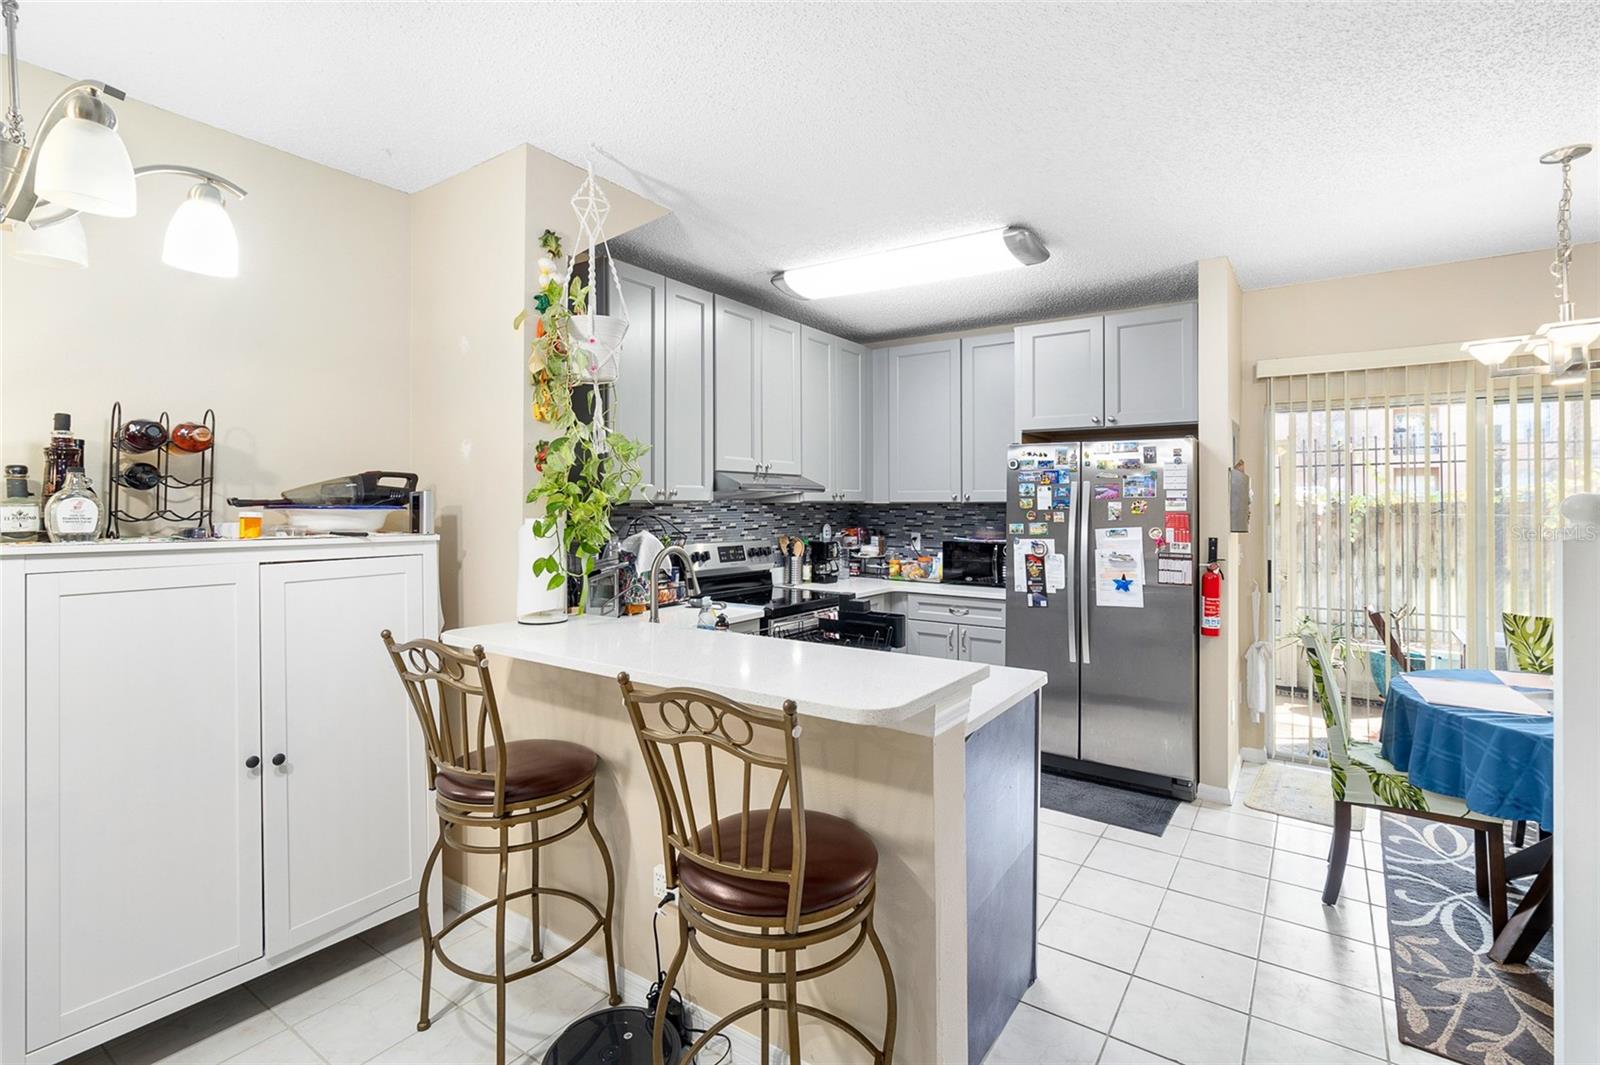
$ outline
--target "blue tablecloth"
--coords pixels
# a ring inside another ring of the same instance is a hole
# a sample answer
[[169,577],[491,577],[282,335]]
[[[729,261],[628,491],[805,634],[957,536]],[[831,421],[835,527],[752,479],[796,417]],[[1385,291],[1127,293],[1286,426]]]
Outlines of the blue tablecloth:
[[[1384,758],[1408,773],[1412,782],[1423,789],[1464,799],[1474,813],[1507,819],[1535,821],[1548,830],[1553,830],[1553,778],[1554,718],[1429,704],[1401,675],[1393,678],[1386,698],[1380,746]],[[1497,683],[1502,682],[1491,671],[1475,670],[1426,670],[1407,675]]]

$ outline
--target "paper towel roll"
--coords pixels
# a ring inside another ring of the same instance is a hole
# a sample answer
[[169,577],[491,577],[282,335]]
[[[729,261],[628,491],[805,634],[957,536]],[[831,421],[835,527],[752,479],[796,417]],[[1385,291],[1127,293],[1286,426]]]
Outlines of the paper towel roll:
[[532,565],[537,559],[548,557],[560,551],[560,539],[556,530],[544,537],[536,537],[533,531],[534,519],[525,519],[518,532],[518,570],[516,590],[516,609],[518,622],[524,624],[551,624],[566,621],[567,590],[564,582],[553,589],[549,589],[550,574],[533,574]]

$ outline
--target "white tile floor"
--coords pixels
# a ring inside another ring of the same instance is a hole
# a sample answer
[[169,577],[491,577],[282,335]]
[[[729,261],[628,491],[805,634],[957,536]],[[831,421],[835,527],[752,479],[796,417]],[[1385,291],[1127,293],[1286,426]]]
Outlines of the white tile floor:
[[[1436,1064],[1445,1060],[1399,1044],[1395,1028],[1381,856],[1373,818],[1352,847],[1343,896],[1335,909],[1320,900],[1330,829],[1250,809],[1241,802],[1231,806],[1204,803],[1181,806],[1164,836],[1153,837],[1050,811],[1041,811],[1039,978],[987,1059],[992,1065],[1175,1062],[1261,1065],[1383,1062]],[[1246,795],[1260,766],[1245,766],[1239,794]]]
[[[1322,906],[1320,893],[1329,829],[1237,806],[1183,805],[1162,837],[1145,836],[1047,810],[1041,813],[1039,977],[989,1056],[992,1065],[1181,1062],[1251,1065],[1444,1061],[1399,1044],[1395,1029],[1379,845],[1371,828],[1352,848],[1344,898],[1336,909]],[[493,1060],[493,1001],[488,988],[435,968],[432,1027],[416,1032],[421,958],[414,919],[407,916],[74,1059],[97,1065],[228,1062],[273,1065],[411,1062],[465,1065]],[[557,969],[512,986],[508,1059],[535,1065],[555,1032],[604,1001],[604,992]],[[473,967],[487,967],[488,929],[466,930],[453,953]],[[1240,794],[1247,793],[1257,767],[1246,767]]]
[[[70,1065],[154,1065],[158,1063],[209,1065],[339,1065],[366,1062],[473,1065],[494,1060],[494,1003],[491,986],[462,979],[435,965],[430,1029],[416,1031],[421,985],[421,953],[415,916],[405,916],[77,1057]],[[546,1045],[570,1021],[604,1004],[605,992],[555,968],[513,984],[508,991],[507,1059],[521,1065],[538,1065]],[[489,929],[462,927],[451,947],[452,957],[479,970],[493,967]],[[514,944],[525,961],[527,944]]]

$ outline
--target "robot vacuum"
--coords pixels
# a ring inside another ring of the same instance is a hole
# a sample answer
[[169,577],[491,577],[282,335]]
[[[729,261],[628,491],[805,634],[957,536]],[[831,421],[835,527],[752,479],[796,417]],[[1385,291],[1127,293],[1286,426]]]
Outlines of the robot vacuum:
[[[576,1021],[557,1037],[544,1056],[542,1065],[651,1065],[650,1038],[653,1026],[653,1017],[645,1008],[622,1006],[594,1012]],[[669,1022],[663,1030],[663,1058],[666,1065],[677,1065],[683,1048],[679,1034]]]

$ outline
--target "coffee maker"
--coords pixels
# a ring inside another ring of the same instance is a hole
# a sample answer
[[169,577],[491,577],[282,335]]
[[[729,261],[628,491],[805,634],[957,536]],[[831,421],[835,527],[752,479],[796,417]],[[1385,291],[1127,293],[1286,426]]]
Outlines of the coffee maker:
[[807,547],[812,583],[823,584],[834,583],[839,580],[842,561],[842,543],[835,539],[817,539],[809,542]]

